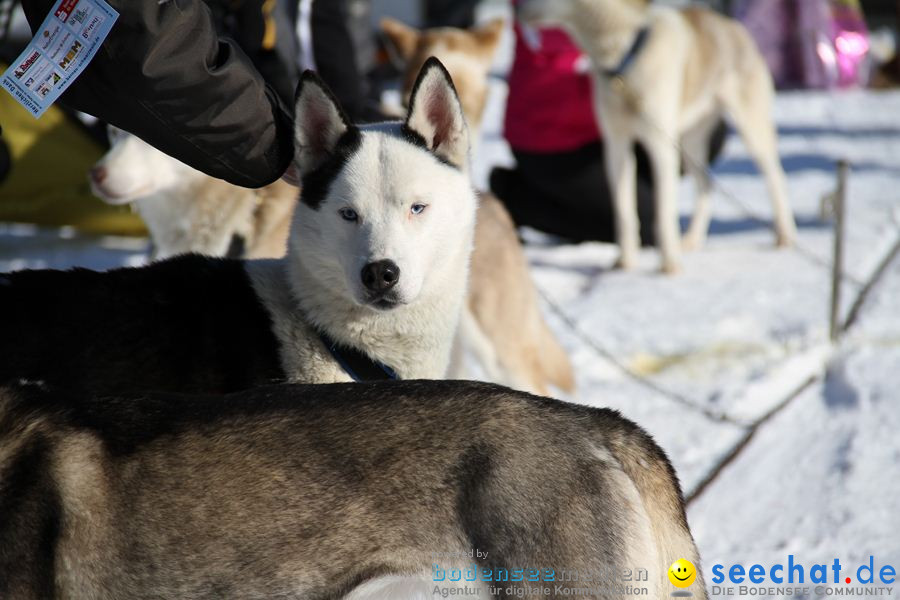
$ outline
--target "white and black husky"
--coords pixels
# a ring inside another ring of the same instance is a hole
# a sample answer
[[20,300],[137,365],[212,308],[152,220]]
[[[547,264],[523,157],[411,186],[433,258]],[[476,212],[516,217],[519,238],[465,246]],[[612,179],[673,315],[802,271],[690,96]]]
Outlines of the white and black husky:
[[328,382],[385,378],[443,378],[464,299],[477,202],[468,174],[469,133],[452,81],[441,63],[433,59],[422,67],[405,121],[361,126],[352,125],[325,85],[311,72],[303,76],[296,99],[295,171],[302,179],[302,190],[291,227],[287,256],[279,260],[242,262],[189,255],[135,269],[122,269],[101,273],[78,269],[70,271],[24,271],[0,276],[0,381],[34,380],[92,392],[145,389],[226,392],[270,381]]

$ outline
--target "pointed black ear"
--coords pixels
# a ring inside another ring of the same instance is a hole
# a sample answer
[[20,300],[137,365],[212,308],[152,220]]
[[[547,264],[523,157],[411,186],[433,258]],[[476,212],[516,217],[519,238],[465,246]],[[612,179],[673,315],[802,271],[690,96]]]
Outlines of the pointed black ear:
[[466,170],[468,166],[469,138],[468,130],[463,111],[450,75],[440,61],[432,56],[424,64],[412,89],[406,123],[407,129],[424,139],[426,146],[440,158],[461,169]]
[[335,97],[325,83],[313,71],[306,71],[301,78],[295,95],[295,155],[294,160],[300,175],[304,176],[322,165],[333,153],[339,141],[345,133],[353,127]]

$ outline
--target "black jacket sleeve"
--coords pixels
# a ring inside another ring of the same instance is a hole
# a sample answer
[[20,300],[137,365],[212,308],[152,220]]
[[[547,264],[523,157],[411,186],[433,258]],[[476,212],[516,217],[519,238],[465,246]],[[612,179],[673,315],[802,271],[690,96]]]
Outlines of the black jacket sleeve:
[[[205,173],[245,187],[259,187],[280,178],[293,157],[293,129],[291,113],[254,68],[250,60],[231,40],[218,38],[208,7],[199,0],[107,0],[121,15],[91,64],[62,96],[61,102],[133,133],[164,152]],[[34,31],[58,0],[23,0],[22,5]]]

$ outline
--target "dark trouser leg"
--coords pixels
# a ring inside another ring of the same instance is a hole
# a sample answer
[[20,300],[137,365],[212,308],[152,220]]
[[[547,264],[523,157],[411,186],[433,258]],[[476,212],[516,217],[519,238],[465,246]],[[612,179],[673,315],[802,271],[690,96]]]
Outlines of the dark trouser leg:
[[[516,152],[517,168],[513,170],[496,169],[491,177],[491,189],[504,203],[518,225],[526,225],[542,231],[577,241],[615,241],[615,222],[611,195],[606,176],[602,143],[596,142],[570,152],[547,154]],[[648,161],[644,152],[639,147],[637,151],[638,171],[638,210],[641,223],[641,236],[644,244],[653,244],[653,230],[654,210],[652,183]]]
[[429,28],[436,27],[447,27],[468,28],[474,24],[475,10],[479,0],[425,0],[425,27]]
[[365,83],[357,61],[356,45],[350,30],[350,18],[347,0],[319,0],[312,3],[311,27],[313,52],[318,73],[331,89],[351,119],[357,121],[362,113],[365,102]]

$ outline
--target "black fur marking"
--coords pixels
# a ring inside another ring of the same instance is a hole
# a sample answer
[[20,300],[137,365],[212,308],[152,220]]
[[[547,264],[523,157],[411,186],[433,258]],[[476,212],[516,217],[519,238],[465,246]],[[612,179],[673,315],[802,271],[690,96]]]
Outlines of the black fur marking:
[[358,151],[362,141],[362,134],[356,126],[349,126],[347,130],[339,139],[332,153],[323,164],[302,177],[300,200],[314,210],[318,210],[328,194],[333,182],[341,172],[352,156]]
[[233,234],[229,243],[229,245],[225,255],[226,258],[243,258],[246,253],[246,242],[244,237],[238,234]]
[[23,271],[5,275],[13,284],[0,289],[0,384],[26,379],[75,392],[105,394],[137,390],[223,393],[284,379],[277,343],[269,316],[257,298],[241,261],[186,255],[140,268],[118,269],[102,273],[81,269],[66,271]]
[[411,128],[405,121],[401,126],[401,135],[403,140],[413,145],[430,152],[430,150],[426,138]]
[[359,149],[362,139],[359,129],[351,123],[349,118],[331,89],[315,72],[307,70],[303,74],[296,90],[294,102],[295,108],[305,85],[314,85],[320,88],[336,108],[342,122],[347,129],[338,141],[331,155],[317,168],[302,177],[300,201],[317,211],[328,194],[332,183],[342,170],[354,153]]
[[426,139],[420,134],[411,128],[406,122],[401,125],[401,139],[411,144],[428,152],[437,160],[441,163],[458,171],[462,168],[434,152],[429,146]]
[[492,475],[493,467],[490,448],[477,444],[465,450],[454,470],[455,486],[457,490],[456,507],[457,515],[472,548],[477,548],[488,551],[488,556],[495,557],[497,549],[493,534],[498,524],[487,512],[484,500],[488,495],[487,487]]

